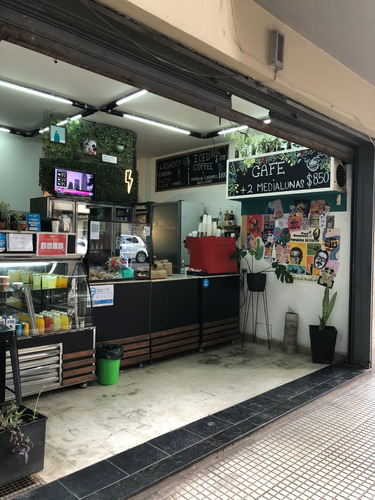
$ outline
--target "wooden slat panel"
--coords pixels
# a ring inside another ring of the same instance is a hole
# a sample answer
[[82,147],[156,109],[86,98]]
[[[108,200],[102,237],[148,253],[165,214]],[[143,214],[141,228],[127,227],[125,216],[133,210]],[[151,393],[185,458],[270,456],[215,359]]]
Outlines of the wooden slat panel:
[[142,355],[149,355],[150,350],[148,346],[147,349],[136,349],[132,351],[128,351],[124,352],[122,359],[130,358],[135,356]]
[[73,385],[83,383],[90,381],[97,379],[96,378],[95,374],[87,374],[87,375],[79,377],[70,378],[70,379],[63,380],[62,385],[65,386]]
[[95,345],[112,344],[116,343],[126,345],[128,344],[141,342],[145,341],[149,341],[149,336],[150,335],[147,334],[143,335],[128,337],[118,339],[114,339],[106,341],[99,342]]
[[224,331],[228,329],[229,328],[239,328],[239,322],[235,322],[235,323],[228,324],[214,327],[208,328],[204,328],[203,331],[204,334],[211,332],[215,332]]
[[183,345],[193,345],[197,344],[198,347],[199,343],[198,339],[196,340],[192,340],[188,339],[188,341],[182,342],[184,341],[176,342],[164,343],[164,344],[157,346],[152,346],[151,349],[151,355],[155,352],[166,350],[171,348],[176,347]]
[[141,363],[150,361],[150,357],[148,353],[147,356],[136,356],[125,360],[123,359],[120,364],[120,367],[125,367],[135,365]]
[[161,357],[170,355],[189,350],[193,350],[198,348],[198,342],[194,344],[188,345],[177,348],[172,349],[158,352],[152,352],[151,355],[151,359],[156,359]]
[[188,332],[184,334],[178,334],[160,338],[156,339],[152,339],[151,347],[152,349],[152,346],[157,345],[163,344],[171,341],[180,340],[191,338],[194,339],[195,337],[199,338],[199,330],[195,330],[197,331]]
[[95,354],[96,350],[94,349],[89,349],[91,350],[87,350],[70,353],[63,354],[63,360],[67,360],[72,359],[83,357],[87,357],[87,356]]
[[147,342],[143,342],[128,344],[121,344],[124,349],[124,351],[129,351],[140,348],[148,348],[150,344],[150,343],[149,339]]
[[92,373],[95,371],[94,366],[90,367],[86,367],[68,371],[63,371],[63,379],[74,377],[74,376],[86,373]]
[[239,320],[239,316],[235,316],[237,317],[227,318],[223,320],[219,320],[210,322],[203,323],[202,326],[204,328],[217,326],[229,323],[238,322]]
[[236,340],[240,337],[235,335],[233,336],[224,337],[220,339],[209,340],[205,341],[202,343],[202,347],[206,347],[211,345],[215,345],[221,343],[229,342],[235,340]]
[[92,364],[95,364],[96,360],[94,357],[73,361],[63,363],[63,368],[64,370],[76,367],[84,366]]
[[210,334],[205,334],[203,335],[203,339],[208,338],[220,338],[229,334],[238,334],[239,336],[239,329],[235,328],[236,329],[229,329],[224,332],[214,332]]
[[189,325],[172,329],[165,330],[151,333],[151,339],[157,338],[170,335],[177,333],[193,330],[199,329],[199,324],[191,324],[193,325]]

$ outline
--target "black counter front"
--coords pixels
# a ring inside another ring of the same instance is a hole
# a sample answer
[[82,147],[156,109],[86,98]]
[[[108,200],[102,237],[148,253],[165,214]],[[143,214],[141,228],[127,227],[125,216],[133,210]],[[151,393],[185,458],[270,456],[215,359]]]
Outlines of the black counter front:
[[97,344],[118,343],[124,346],[124,356],[121,363],[122,367],[139,364],[173,354],[201,349],[207,346],[232,341],[239,338],[239,274],[203,277],[175,275],[169,279],[146,281],[136,281],[112,283],[114,288],[114,298],[113,305],[93,308],[94,323],[96,326]]

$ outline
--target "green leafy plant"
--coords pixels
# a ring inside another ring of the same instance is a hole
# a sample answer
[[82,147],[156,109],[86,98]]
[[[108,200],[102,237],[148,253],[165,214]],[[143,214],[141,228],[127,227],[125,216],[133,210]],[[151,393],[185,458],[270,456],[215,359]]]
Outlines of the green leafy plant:
[[[274,272],[277,278],[283,283],[293,283],[293,277],[291,273],[287,270],[286,266],[278,262],[274,262],[263,269],[259,271],[254,272],[254,258],[258,261],[262,259],[264,252],[264,248],[259,237],[257,237],[254,247],[248,250],[244,250],[239,248],[232,254],[230,258],[235,258],[239,262],[244,258],[247,265],[249,273],[254,274],[258,274],[266,272]],[[247,260],[247,256],[250,256],[251,258]]]
[[326,287],[324,293],[322,303],[322,316],[319,316],[319,330],[324,330],[326,326],[326,324],[335,304],[337,296],[337,292],[334,293],[331,299],[330,300],[329,293],[329,289],[330,288]]
[[25,464],[27,463],[29,452],[32,446],[32,443],[28,436],[25,437],[21,427],[23,421],[23,416],[27,408],[20,409],[15,400],[3,406],[0,413],[0,430],[9,433],[9,446],[12,452],[16,454],[21,461],[23,459]]
[[10,211],[10,218],[11,228],[19,231],[27,229],[26,228],[26,212],[13,210],[15,211]]

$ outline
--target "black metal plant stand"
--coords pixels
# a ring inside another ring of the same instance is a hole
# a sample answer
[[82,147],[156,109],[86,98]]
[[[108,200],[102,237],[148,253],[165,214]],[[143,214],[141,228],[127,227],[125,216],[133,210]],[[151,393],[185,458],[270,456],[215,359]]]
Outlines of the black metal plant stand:
[[[260,296],[263,303],[264,314],[267,334],[268,346],[270,350],[271,346],[271,335],[269,322],[268,305],[266,289],[262,291],[250,291],[249,289],[246,295],[245,307],[244,324],[244,328],[246,327],[248,320],[249,312],[251,309],[251,322],[253,337],[253,342],[255,342],[256,338],[257,320],[258,316],[259,300]],[[244,345],[244,333],[243,331],[242,340],[242,348]]]

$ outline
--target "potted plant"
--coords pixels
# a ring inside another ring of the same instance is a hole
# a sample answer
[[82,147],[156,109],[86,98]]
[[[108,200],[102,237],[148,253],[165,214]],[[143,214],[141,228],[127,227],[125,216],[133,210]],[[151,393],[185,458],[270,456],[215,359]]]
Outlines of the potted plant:
[[[235,253],[230,258],[235,258],[240,262],[243,258],[248,266],[247,279],[247,283],[249,291],[264,291],[266,284],[267,272],[274,272],[277,278],[283,283],[293,283],[293,275],[287,270],[286,266],[276,261],[259,271],[254,271],[254,259],[259,260],[263,257],[264,249],[258,236],[255,242],[255,246],[248,250],[244,250],[237,248]],[[245,258],[250,255],[251,259]]]
[[10,215],[11,217],[11,221],[10,219],[11,225],[11,229],[19,231],[26,230],[27,226],[26,217],[26,213],[21,211],[12,211]]
[[9,204],[8,204],[3,201],[1,201],[0,204],[0,230],[8,229],[7,228],[7,219],[9,211]]
[[319,325],[309,325],[312,359],[314,363],[319,363],[332,364],[334,355],[337,335],[337,329],[333,326],[327,326],[327,322],[335,304],[337,296],[337,291],[333,295],[331,299],[329,295],[329,288],[326,287],[324,292],[322,304],[322,314],[319,318]]
[[47,417],[39,413],[36,409],[39,398],[39,395],[33,410],[18,404],[14,401],[4,404],[0,410],[0,486],[33,474],[43,469],[44,465],[45,434]]

